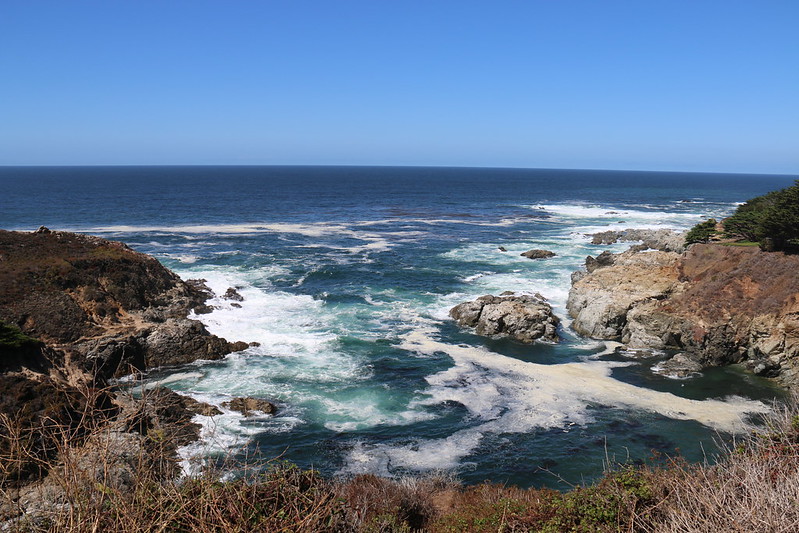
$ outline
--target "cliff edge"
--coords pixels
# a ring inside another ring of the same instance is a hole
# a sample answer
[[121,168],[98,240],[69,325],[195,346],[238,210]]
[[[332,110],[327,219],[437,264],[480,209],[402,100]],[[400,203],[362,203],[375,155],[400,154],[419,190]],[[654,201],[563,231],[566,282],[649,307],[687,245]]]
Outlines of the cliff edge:
[[762,251],[755,247],[728,246],[715,244],[694,244],[683,254],[655,251],[630,251],[619,254],[606,254],[600,262],[588,260],[590,272],[574,278],[566,307],[574,320],[572,326],[578,333],[595,338],[619,340],[632,349],[674,349],[683,351],[705,366],[744,362],[756,373],[776,377],[794,389],[799,384],[799,256]]
[[34,233],[0,231],[0,391],[0,489],[7,497],[0,504],[0,529],[24,516],[45,515],[56,511],[66,498],[63,480],[67,466],[88,480],[82,486],[127,487],[136,476],[149,473],[156,477],[170,477],[178,471],[177,449],[198,438],[200,427],[191,421],[194,414],[214,408],[164,389],[145,391],[140,399],[109,385],[109,378],[158,366],[187,363],[199,359],[218,359],[230,352],[248,348],[245,342],[232,343],[209,333],[199,321],[188,319],[190,313],[210,310],[204,303],[212,294],[199,282],[185,282],[150,256],[130,250],[125,244],[95,237],[41,228]]
[[186,318],[192,310],[204,311],[210,294],[199,285],[185,282],[150,256],[134,251],[122,243],[89,236],[40,228],[34,233],[0,231],[0,321],[17,327],[26,335],[37,339],[66,356],[67,362],[102,378],[110,377],[158,366],[187,363],[199,359],[217,359],[231,352],[247,348],[247,343],[232,343],[210,334],[200,322]]

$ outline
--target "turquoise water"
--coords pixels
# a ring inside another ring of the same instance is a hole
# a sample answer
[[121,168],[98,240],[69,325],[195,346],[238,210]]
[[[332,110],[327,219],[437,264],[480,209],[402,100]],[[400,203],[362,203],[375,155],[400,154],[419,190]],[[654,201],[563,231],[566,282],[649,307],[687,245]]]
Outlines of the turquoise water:
[[[96,167],[92,168],[0,168],[0,228],[29,230],[41,226],[103,235],[153,255],[184,278],[203,278],[216,293],[214,313],[198,317],[217,335],[261,344],[222,360],[151,371],[145,383],[161,383],[218,406],[232,396],[250,395],[273,400],[279,414],[246,419],[228,410],[213,419],[203,419],[205,440],[185,451],[186,455],[259,455],[284,458],[329,474],[379,473],[386,476],[446,469],[467,482],[489,480],[527,486],[589,480],[601,472],[605,459],[643,461],[655,450],[699,460],[714,451],[714,440],[782,393],[768,382],[735,368],[713,369],[691,380],[671,380],[650,371],[667,353],[636,359],[614,353],[610,344],[579,337],[569,330],[565,307],[571,272],[581,267],[586,255],[628,246],[593,247],[585,234],[615,228],[687,228],[708,216],[721,217],[752,196],[792,184],[793,177],[591,171],[487,169],[303,167]],[[478,296],[507,290],[543,294],[563,321],[562,343],[523,345],[507,339],[487,339],[457,328],[447,315],[449,307]],[[553,259],[533,262],[518,255],[533,247],[557,252]],[[221,296],[234,286],[245,299],[236,303]]]

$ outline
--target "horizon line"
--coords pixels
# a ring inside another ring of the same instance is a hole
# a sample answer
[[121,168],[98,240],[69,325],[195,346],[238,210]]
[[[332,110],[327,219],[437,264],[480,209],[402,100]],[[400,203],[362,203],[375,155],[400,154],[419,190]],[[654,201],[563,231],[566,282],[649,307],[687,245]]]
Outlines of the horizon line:
[[0,169],[11,168],[119,168],[187,167],[204,167],[208,168],[219,167],[285,167],[299,168],[303,167],[322,168],[328,167],[339,168],[423,168],[454,169],[524,170],[558,171],[619,172],[655,173],[725,174],[799,177],[799,173],[787,172],[732,171],[692,170],[657,170],[634,168],[573,168],[478,165],[474,166],[462,165],[448,165],[354,164],[286,164],[264,163],[195,163],[180,163],[158,164],[134,163],[97,163],[93,164],[0,164]]

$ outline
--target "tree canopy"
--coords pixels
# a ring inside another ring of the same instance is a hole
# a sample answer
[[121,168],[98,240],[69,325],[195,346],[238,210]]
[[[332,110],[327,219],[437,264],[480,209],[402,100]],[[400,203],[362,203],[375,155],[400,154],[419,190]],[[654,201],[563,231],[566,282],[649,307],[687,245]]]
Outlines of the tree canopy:
[[[732,215],[723,221],[724,237],[760,243],[762,249],[770,251],[782,251],[790,253],[799,253],[799,179],[793,186],[753,198],[738,207]],[[705,221],[692,228],[686,236],[686,243],[699,242],[706,242],[712,234],[708,234],[710,221]]]

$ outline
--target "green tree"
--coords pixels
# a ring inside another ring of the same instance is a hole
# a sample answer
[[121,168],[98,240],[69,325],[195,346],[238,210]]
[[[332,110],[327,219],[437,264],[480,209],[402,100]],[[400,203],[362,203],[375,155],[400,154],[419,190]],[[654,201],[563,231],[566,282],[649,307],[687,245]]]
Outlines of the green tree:
[[715,219],[711,218],[694,226],[686,235],[685,240],[686,244],[701,243],[708,242],[713,236],[717,234],[716,226],[717,222]]
[[731,238],[743,239],[760,243],[761,248],[768,251],[783,251],[791,253],[799,253],[799,179],[793,186],[751,199],[737,208],[733,215],[723,221],[724,229],[724,235]]
[[764,238],[762,223],[766,215],[774,205],[784,190],[779,191],[773,191],[761,196],[751,199],[739,206],[733,214],[723,221],[725,236],[732,238],[739,238],[756,242]]
[[761,230],[764,238],[770,239],[773,249],[794,253],[799,252],[799,179],[794,186],[782,190],[772,206],[765,212],[761,225]]

